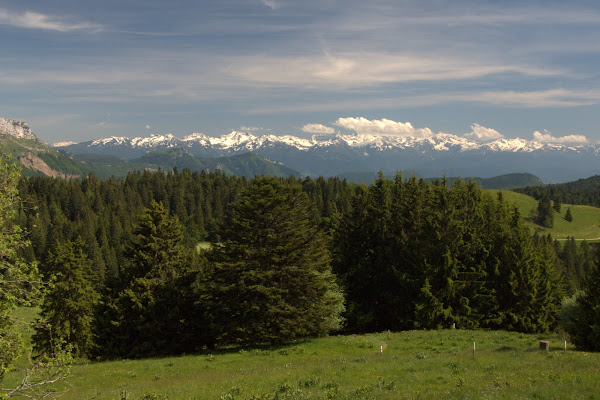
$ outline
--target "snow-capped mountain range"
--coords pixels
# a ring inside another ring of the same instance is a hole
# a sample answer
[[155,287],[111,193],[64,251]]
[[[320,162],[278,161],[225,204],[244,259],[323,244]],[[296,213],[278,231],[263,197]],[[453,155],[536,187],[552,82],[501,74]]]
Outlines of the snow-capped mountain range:
[[486,142],[481,142],[465,137],[445,133],[441,133],[420,137],[411,137],[396,135],[323,134],[305,138],[288,135],[268,135],[256,136],[246,132],[234,131],[220,137],[212,137],[199,133],[194,133],[179,139],[171,134],[156,134],[146,137],[112,137],[75,144],[71,143],[57,143],[53,146],[75,154],[91,153],[112,155],[126,159],[133,159],[152,151],[171,148],[183,148],[197,157],[216,157],[233,155],[252,151],[279,162],[306,175],[319,176],[331,176],[349,172],[384,171],[390,173],[399,170],[411,170],[424,177],[437,176],[471,176],[490,177],[505,173],[522,172],[533,173],[546,182],[559,182],[600,174],[600,146],[592,144],[562,144],[503,138]]

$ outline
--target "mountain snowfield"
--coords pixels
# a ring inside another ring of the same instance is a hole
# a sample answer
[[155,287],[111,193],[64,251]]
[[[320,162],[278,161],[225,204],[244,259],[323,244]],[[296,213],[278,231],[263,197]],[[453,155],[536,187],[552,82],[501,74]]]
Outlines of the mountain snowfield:
[[[592,149],[596,151],[600,150],[598,146],[587,144],[569,145],[531,141],[519,138],[511,139],[502,138],[489,142],[479,142],[468,138],[446,133],[440,133],[425,137],[410,137],[394,135],[382,136],[384,135],[331,134],[314,135],[309,139],[286,135],[281,136],[271,135],[256,136],[250,133],[238,131],[233,132],[217,137],[208,136],[201,133],[193,133],[182,138],[178,138],[171,134],[154,134],[147,137],[110,137],[77,144],[79,147],[84,146],[89,149],[108,147],[127,147],[153,150],[167,148],[200,146],[228,151],[255,151],[266,146],[277,144],[289,146],[301,151],[306,151],[313,148],[344,145],[354,148],[362,148],[380,151],[395,149],[425,148],[440,151],[456,150],[461,151],[475,151],[530,152],[542,150],[567,151],[577,152]],[[75,142],[61,142],[51,145],[56,148],[73,146]]]
[[[383,171],[389,175],[401,170],[424,177],[458,176],[487,178],[510,173],[532,173],[547,183],[565,182],[600,174],[600,145],[588,142],[580,137],[572,136],[575,140],[571,143],[544,140],[550,135],[534,132],[534,140],[505,138],[496,131],[474,124],[472,133],[461,136],[447,133],[434,133],[427,129],[415,129],[409,124],[394,123],[396,129],[407,131],[401,134],[391,134],[377,126],[373,129],[374,121],[349,118],[341,122],[348,124],[369,124],[370,132],[347,134],[339,132],[314,134],[310,139],[288,135],[256,135],[242,131],[233,131],[217,138],[200,133],[193,133],[179,139],[172,134],[155,134],[145,137],[110,137],[79,143],[68,142],[54,143],[53,147],[73,155],[86,154],[99,154],[116,156],[125,160],[133,160],[153,151],[177,148],[182,148],[192,155],[205,158],[226,157],[249,152],[253,152],[297,171],[302,175],[317,176],[332,176],[350,173]],[[37,139],[25,122],[0,118],[0,134],[8,134],[20,139]],[[388,128],[393,121],[375,121],[385,123]],[[490,140],[480,140],[483,136]]]
[[518,138],[512,139],[501,137],[494,140],[483,141],[447,133],[434,133],[418,136],[375,134],[345,134],[340,132],[329,134],[316,134],[309,138],[303,138],[290,135],[256,135],[241,131],[233,131],[219,137],[213,137],[200,133],[193,133],[182,138],[170,134],[155,134],[145,137],[112,137],[74,144],[54,144],[54,147],[76,154],[92,153],[113,155],[128,160],[136,158],[152,151],[173,148],[182,148],[197,157],[214,157],[229,156],[247,152],[254,152],[275,161],[280,162],[304,175],[317,176],[330,176],[353,172],[371,172],[381,170],[392,174],[398,170],[406,170],[424,177],[457,176],[478,176],[484,178],[508,173],[527,172],[538,176],[545,182],[560,182],[588,177],[600,173],[600,145],[588,143],[552,143]]

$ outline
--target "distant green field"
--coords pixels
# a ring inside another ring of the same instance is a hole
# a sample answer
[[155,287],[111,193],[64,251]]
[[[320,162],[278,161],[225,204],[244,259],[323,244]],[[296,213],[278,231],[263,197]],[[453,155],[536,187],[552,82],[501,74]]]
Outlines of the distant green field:
[[[558,337],[501,332],[442,330],[438,331],[412,331],[363,335],[339,336],[311,340],[278,347],[238,349],[177,357],[106,362],[79,363],[74,366],[69,381],[72,387],[62,399],[138,399],[146,395],[158,395],[152,399],[223,399],[445,399],[453,398],[478,399],[516,398],[559,399],[589,398],[597,392],[600,375],[600,354],[590,354],[572,350],[563,351],[563,341]],[[551,341],[551,352],[538,351],[538,342],[543,339]],[[4,384],[16,380],[16,373],[11,373]],[[473,356],[473,342],[477,344]]]
[[[600,208],[590,206],[562,204],[560,213],[554,212],[554,227],[551,229],[543,228],[530,221],[535,214],[537,206],[537,201],[532,197],[522,194],[510,191],[502,191],[503,196],[506,201],[517,206],[521,212],[522,216],[529,220],[529,224],[532,230],[537,230],[542,234],[551,234],[553,238],[560,239],[564,239],[568,237],[573,237],[577,239],[585,239],[587,240],[600,238]],[[570,207],[573,218],[573,222],[568,222],[564,218],[566,211]],[[498,191],[497,190],[485,190],[495,195]]]
[[207,250],[211,248],[212,244],[209,242],[200,242],[196,245],[196,249],[199,253],[202,250]]

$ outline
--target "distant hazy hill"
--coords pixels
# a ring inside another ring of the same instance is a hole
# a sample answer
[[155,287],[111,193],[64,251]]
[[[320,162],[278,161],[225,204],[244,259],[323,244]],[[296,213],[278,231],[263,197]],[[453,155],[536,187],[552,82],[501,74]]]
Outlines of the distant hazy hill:
[[230,157],[208,158],[201,158],[195,157],[183,149],[179,148],[150,152],[137,159],[125,161],[116,156],[108,154],[80,154],[75,156],[65,151],[55,149],[38,139],[25,122],[0,117],[0,149],[4,152],[13,155],[13,159],[21,164],[24,175],[44,175],[65,178],[75,178],[92,173],[102,178],[113,176],[125,176],[128,171],[161,168],[168,170],[175,168],[181,169],[188,168],[193,171],[207,170],[214,171],[218,169],[227,174],[250,177],[261,174],[285,177],[290,176],[299,176],[298,172],[286,167],[283,164],[252,153],[246,153]]
[[[471,177],[473,178],[465,177],[461,179],[466,180],[472,179],[478,183],[483,189],[510,189],[519,187],[544,185],[543,183],[539,178],[532,174],[526,173],[512,173],[489,178]],[[378,173],[374,172],[368,172],[360,173],[351,173],[341,174],[337,177],[341,179],[345,179],[350,182],[368,184],[377,179]],[[459,178],[457,177],[450,177],[446,180],[451,184]],[[410,177],[414,172],[403,172],[403,177]],[[426,178],[426,180],[431,181],[442,178]],[[387,178],[393,179],[393,175],[386,175]]]
[[298,172],[290,169],[280,163],[269,160],[262,156],[252,153],[245,153],[230,157],[206,158],[195,157],[184,149],[180,148],[174,148],[174,149],[160,150],[148,153],[139,158],[132,160],[132,162],[140,164],[150,164],[168,168],[177,168],[180,170],[185,168],[195,171],[207,170],[210,171],[220,170],[226,174],[241,176],[252,177],[256,175],[269,175],[281,177],[294,176],[301,176]]

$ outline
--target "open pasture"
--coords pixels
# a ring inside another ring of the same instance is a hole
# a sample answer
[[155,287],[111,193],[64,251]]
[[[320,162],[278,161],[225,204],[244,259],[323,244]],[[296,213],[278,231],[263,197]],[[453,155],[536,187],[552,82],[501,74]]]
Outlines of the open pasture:
[[[154,359],[95,362],[80,361],[74,365],[69,382],[72,386],[63,399],[138,399],[143,398],[168,399],[440,399],[444,398],[485,399],[520,398],[543,399],[600,398],[600,355],[568,349],[564,352],[564,342],[558,336],[530,335],[498,331],[494,332],[458,330],[436,331],[413,331],[330,337],[304,341],[282,346],[223,350],[183,356]],[[548,352],[539,350],[539,340],[550,340],[551,348]],[[474,355],[473,341],[477,347]]]

